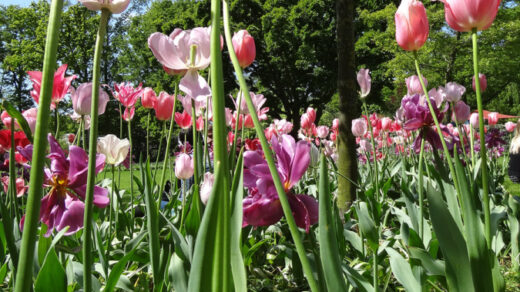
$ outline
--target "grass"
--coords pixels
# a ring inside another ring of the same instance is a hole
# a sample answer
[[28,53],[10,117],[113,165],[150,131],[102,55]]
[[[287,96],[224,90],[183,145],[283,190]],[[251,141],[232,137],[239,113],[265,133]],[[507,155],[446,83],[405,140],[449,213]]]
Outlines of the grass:
[[[120,174],[120,180],[117,168],[115,170],[115,179],[117,183],[118,188],[126,190],[128,192],[130,192],[130,188],[131,180],[130,171],[122,167]],[[97,178],[100,180],[106,178],[112,179],[111,167],[107,167],[104,171],[98,174]],[[141,175],[139,166],[133,165],[133,173],[134,177],[136,177],[141,181]],[[175,176],[171,168],[167,168],[165,176],[165,181],[170,180],[170,175]],[[160,165],[156,173],[157,176],[156,179],[159,183],[162,173],[162,163],[159,163]],[[136,194],[139,192],[137,183],[133,180],[134,194]],[[151,165],[152,177],[154,174],[155,166]]]
[[511,181],[507,175],[506,176],[503,184],[505,188],[509,193],[513,195],[520,196],[520,184],[515,183]]

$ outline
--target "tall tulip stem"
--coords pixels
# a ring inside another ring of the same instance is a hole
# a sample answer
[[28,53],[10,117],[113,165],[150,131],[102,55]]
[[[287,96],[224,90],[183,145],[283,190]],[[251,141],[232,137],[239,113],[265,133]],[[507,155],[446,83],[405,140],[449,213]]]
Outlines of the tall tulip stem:
[[487,154],[485,142],[484,123],[483,109],[479,73],[478,55],[477,34],[477,30],[475,27],[472,31],[473,61],[474,69],[475,89],[476,93],[477,103],[479,117],[480,153],[482,161],[481,165],[482,173],[483,202],[485,226],[485,235],[488,247],[492,246],[491,245],[490,205],[489,190],[489,177],[487,161]]
[[89,150],[88,171],[86,193],[85,200],[83,246],[83,255],[84,261],[83,266],[83,270],[85,277],[83,277],[84,287],[84,291],[88,292],[92,291],[92,284],[90,275],[92,274],[92,256],[91,252],[92,246],[92,232],[93,222],[92,218],[93,210],[93,196],[95,184],[96,172],[96,158],[98,127],[98,109],[99,99],[100,75],[100,66],[104,40],[109,17],[111,12],[106,9],[102,9],[95,47],[93,67],[91,115],[89,145]]
[[41,202],[40,202],[43,190],[43,169],[46,158],[45,152],[47,147],[47,138],[51,99],[53,87],[54,73],[56,62],[56,56],[60,27],[63,0],[53,0],[51,4],[50,11],[45,48],[39,106],[38,111],[34,139],[33,158],[30,178],[29,191],[26,208],[26,214],[22,239],[17,274],[16,272],[15,292],[31,291],[33,279],[32,276],[34,255],[38,224]]
[[[226,44],[240,85],[240,90],[244,93],[245,99],[255,127],[258,136],[275,185],[283,211],[287,221],[302,267],[311,291],[319,291],[317,283],[313,275],[312,270],[303,245],[298,228],[296,225],[288,199],[278,173],[271,150],[266,138],[262,127],[258,118],[256,110],[252,102],[251,97],[247,94],[249,90],[244,77],[236,55],[233,48],[232,39],[230,27],[228,1],[223,0],[223,15]],[[212,74],[213,79],[219,75]]]
[[[370,135],[374,156],[373,154],[374,160],[374,169],[375,189],[375,197],[378,202],[379,198],[379,183],[378,172],[377,151],[374,136],[373,129],[366,103],[365,99],[363,99],[363,106],[365,114],[367,118],[367,122],[370,133]],[[370,161],[370,157],[368,157],[368,161]]]
[[423,205],[424,199],[424,192],[423,183],[424,179],[423,177],[424,173],[423,169],[424,159],[424,147],[425,141],[424,134],[421,140],[421,141],[421,142],[418,168],[419,166],[418,173],[418,184],[419,206],[419,235],[422,240],[423,236],[424,226],[423,220],[424,222],[424,203]]

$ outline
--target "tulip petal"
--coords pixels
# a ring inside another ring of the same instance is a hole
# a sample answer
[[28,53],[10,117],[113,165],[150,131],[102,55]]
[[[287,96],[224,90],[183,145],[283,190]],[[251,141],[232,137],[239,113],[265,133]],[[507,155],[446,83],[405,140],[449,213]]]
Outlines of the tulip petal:
[[188,70],[185,76],[181,80],[179,84],[179,89],[189,96],[198,101],[206,101],[207,97],[211,95],[211,90],[208,84],[204,78],[198,74],[198,71],[194,70]]
[[294,184],[298,182],[306,171],[310,163],[311,158],[310,155],[310,149],[311,147],[309,142],[303,140],[296,143],[296,147],[294,152],[294,156],[291,163],[291,169],[289,179],[289,188],[291,188]]
[[185,62],[187,60],[182,60],[179,55],[178,51],[183,51],[178,48],[175,43],[173,39],[161,33],[156,32],[151,35],[148,39],[148,45],[154,55],[161,64],[169,68],[176,70],[183,70],[188,69]]

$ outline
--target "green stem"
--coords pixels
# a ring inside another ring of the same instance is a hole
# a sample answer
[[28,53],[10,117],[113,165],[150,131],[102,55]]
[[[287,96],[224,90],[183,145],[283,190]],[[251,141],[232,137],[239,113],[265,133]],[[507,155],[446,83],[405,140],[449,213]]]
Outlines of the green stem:
[[107,268],[105,272],[105,274],[108,280],[108,264],[110,257],[109,258],[110,253],[110,249],[112,242],[112,232],[113,212],[113,205],[112,205],[115,192],[115,166],[111,165],[112,182],[111,193],[109,204],[109,226],[108,237],[106,247],[106,252]]
[[[363,106],[365,114],[367,118],[367,122],[370,133],[371,142],[374,155],[373,156],[374,161],[375,185],[375,197],[376,201],[379,201],[379,181],[377,155],[377,146],[375,143],[372,124],[370,118],[368,110],[365,99],[363,99]],[[370,157],[368,157],[368,163],[370,163]]]
[[474,141],[474,136],[473,127],[474,126],[470,125],[470,142],[471,152],[472,170],[476,169],[475,168],[475,158]]
[[147,121],[146,138],[146,153],[147,161],[149,158],[149,132],[150,118],[151,112],[152,111],[148,110]]
[[[196,129],[196,118],[195,113],[196,115],[195,106],[195,102],[192,98],[192,120],[193,150],[193,155],[194,177],[194,186],[196,190],[198,189],[199,185],[199,171],[198,166],[199,166],[198,162],[199,156],[197,144],[198,142],[198,135]],[[193,193],[199,193],[197,192],[199,191],[195,192]]]
[[480,148],[482,176],[483,200],[483,205],[485,221],[485,235],[488,247],[491,247],[491,235],[490,212],[489,184],[489,179],[487,160],[487,153],[485,145],[484,121],[483,114],[483,108],[479,75],[478,53],[477,38],[477,30],[475,27],[472,31],[473,58],[475,85],[479,118]]
[[9,152],[9,178],[8,193],[10,197],[11,202],[9,205],[11,209],[13,215],[19,223],[21,218],[20,216],[17,202],[16,179],[16,169],[15,152],[16,150],[14,134],[15,130],[15,121],[16,120],[12,119],[11,126],[11,133],[10,137],[11,141],[11,148]]
[[33,156],[28,197],[27,202],[23,236],[22,237],[20,256],[16,275],[15,290],[17,292],[29,291],[32,287],[32,276],[34,255],[40,208],[40,201],[43,191],[43,169],[46,157],[48,125],[52,92],[53,88],[54,72],[60,27],[63,0],[53,0],[51,4],[47,33],[42,74],[42,79],[38,112],[34,140]]
[[423,237],[424,225],[423,221],[424,215],[424,198],[423,177],[423,173],[424,151],[424,147],[425,141],[424,134],[421,140],[421,145],[419,159],[419,175],[418,180],[419,208],[419,220],[420,218],[419,225],[419,233],[421,240]]
[[130,144],[129,154],[130,156],[129,164],[130,172],[130,186],[131,200],[130,204],[132,216],[132,220],[131,218],[132,223],[130,224],[131,228],[133,234],[135,226],[134,227],[135,212],[134,203],[134,199],[133,184],[134,186],[133,179],[133,175],[132,154],[132,145],[133,147],[132,139],[131,124],[131,120],[129,120],[128,123],[128,136]]
[[59,139],[59,131],[60,123],[59,116],[58,105],[56,104],[55,112],[56,126],[56,131],[55,135],[56,139]]
[[89,145],[89,150],[88,171],[86,192],[85,199],[84,228],[83,239],[83,255],[84,259],[83,268],[83,274],[88,276],[83,277],[84,287],[84,291],[88,292],[92,291],[92,285],[91,278],[93,261],[91,252],[92,246],[92,234],[93,222],[92,218],[93,212],[93,196],[95,184],[96,172],[96,158],[98,127],[98,108],[99,100],[100,74],[101,57],[103,48],[103,43],[110,14],[109,10],[103,8],[101,15],[97,36],[94,55],[93,68],[91,115]]
[[[167,165],[169,162],[169,154],[170,144],[174,126],[174,121],[175,107],[176,99],[175,97],[171,116],[170,121],[170,125],[165,152],[161,177],[159,188],[159,193],[157,203],[158,208],[157,209],[159,213],[162,194],[164,189],[166,169],[167,169]],[[175,96],[177,96],[177,86],[175,86]],[[159,217],[159,214],[156,215]]]
[[373,280],[374,292],[378,292],[379,288],[378,290],[378,265],[377,252],[377,248],[374,252],[373,250]]
[[156,181],[157,169],[159,168],[157,167],[159,164],[160,152],[162,147],[162,143],[166,135],[166,124],[165,120],[162,124],[163,128],[160,137],[160,141],[155,163],[153,176],[153,180]]
[[419,80],[425,95],[426,99],[431,115],[433,119],[440,139],[443,147],[445,157],[447,161],[457,193],[459,198],[459,202],[463,202],[460,195],[460,191],[452,160],[439,122],[429,97],[428,91],[426,86],[423,80],[419,65],[417,51],[414,51],[414,57],[416,70],[419,77]]
[[[303,270],[311,290],[312,291],[319,291],[318,285],[313,275],[312,270],[303,245],[298,228],[296,225],[288,200],[274,161],[272,153],[259,120],[250,96],[248,94],[244,94],[249,111],[253,120],[254,125],[267,161],[279,198],[285,216],[299,257],[302,265]],[[223,0],[223,15],[226,43],[240,86],[242,92],[248,93],[249,90],[244,78],[242,71],[235,53],[233,49],[229,19],[228,2]],[[212,72],[212,78],[218,79],[223,75],[216,72]],[[215,139],[219,136],[214,135]],[[218,0],[213,2],[219,2]]]

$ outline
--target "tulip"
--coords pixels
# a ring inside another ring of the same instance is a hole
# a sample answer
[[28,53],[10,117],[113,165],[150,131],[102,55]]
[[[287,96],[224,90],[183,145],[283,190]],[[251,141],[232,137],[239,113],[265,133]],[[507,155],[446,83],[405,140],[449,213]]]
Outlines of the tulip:
[[[71,96],[72,103],[74,111],[80,115],[90,115],[91,113],[92,84],[93,83],[82,83],[74,92]],[[100,87],[99,90],[98,115],[104,114],[109,98],[108,94]]]
[[120,139],[114,135],[110,134],[105,136],[98,139],[97,148],[97,152],[105,155],[106,159],[105,162],[116,166],[120,165],[124,161],[128,155],[130,147],[130,143],[128,139]]
[[170,95],[164,91],[159,94],[159,95],[157,99],[157,102],[155,106],[156,118],[159,120],[165,121],[170,119],[171,118],[175,103],[175,95]]
[[395,15],[396,33],[396,40],[400,47],[407,51],[416,51],[420,49],[428,38],[429,29],[429,25],[424,5],[420,1],[414,0],[402,0],[402,1]]
[[[69,89],[71,82],[78,76],[74,75],[65,78],[65,74],[67,67],[67,63],[58,68],[54,75],[53,87],[52,96],[52,103],[51,107],[55,108],[55,104],[63,99],[67,93]],[[28,71],[27,73],[30,77],[31,82],[32,80],[33,89],[30,93],[33,99],[39,104],[40,91],[42,78],[42,71]]]
[[[406,84],[408,92],[409,95],[420,94],[424,94],[423,88],[417,75],[413,75],[405,79]],[[426,88],[428,86],[428,82],[426,78],[423,76],[421,76]]]
[[185,111],[182,114],[177,112],[175,113],[174,118],[175,122],[183,129],[188,129],[190,128],[192,124],[192,119],[190,114]]
[[10,129],[11,127],[11,123],[12,119],[8,113],[6,112],[8,111],[3,111],[0,117],[3,124],[4,124],[7,129]]
[[[487,86],[487,82],[486,75],[479,73],[479,77],[480,87],[481,92],[484,92],[486,90]],[[474,91],[476,91],[475,78],[475,76],[473,76],[472,79],[472,86]]]
[[359,119],[354,119],[352,122],[352,133],[357,137],[361,137],[365,135],[367,131],[367,124],[365,119],[363,118],[357,118]]
[[199,132],[203,130],[204,128],[204,126],[205,122],[203,117],[201,116],[197,118],[196,123],[196,131],[200,131]]
[[387,117],[383,117],[381,120],[382,130],[386,131],[391,130],[393,120]]
[[507,122],[506,124],[505,122],[505,127],[506,131],[507,131],[511,133],[513,132],[517,125],[515,123],[511,122]]
[[332,121],[332,129],[334,130],[338,130],[339,128],[339,120],[340,119],[336,118]]
[[[125,108],[125,110],[123,114],[123,119],[128,122],[132,120],[134,116],[135,112],[135,107],[131,107],[133,108]],[[87,129],[86,126],[85,129]]]
[[478,113],[472,113],[470,116],[470,122],[471,126],[475,129],[478,129],[479,127],[479,117]]
[[252,64],[255,59],[256,55],[256,51],[254,39],[246,30],[241,30],[234,34],[232,40],[233,47],[238,60],[240,67],[245,68]]
[[74,142],[74,141],[76,137],[76,135],[72,133],[68,133],[70,134],[67,134],[67,139],[70,145],[71,144]]
[[488,124],[491,125],[496,125],[498,122],[499,116],[498,118],[498,113],[496,112],[491,112],[490,114],[489,112],[488,119]]
[[466,91],[465,87],[455,82],[448,82],[444,88],[444,93],[448,102],[458,102]]
[[85,6],[86,8],[90,10],[97,11],[104,9],[108,9],[111,13],[116,14],[122,13],[128,6],[130,2],[130,0],[79,0],[81,4]]
[[314,109],[310,107],[308,107],[306,112],[302,115],[300,123],[301,123],[301,127],[304,129],[308,129],[312,128],[312,126],[316,118],[316,113]]
[[126,108],[133,108],[143,91],[142,88],[142,84],[139,84],[137,88],[134,88],[133,84],[127,83],[114,84],[115,93],[114,95],[116,99],[120,101],[122,105]]
[[372,150],[372,146],[371,142],[367,139],[361,139],[359,143],[360,147],[360,150],[364,152],[371,152]]
[[444,3],[445,9],[445,17],[446,21],[451,28],[460,32],[468,32],[475,28],[480,31],[485,30],[490,27],[495,18],[501,1],[499,0],[440,0]]
[[321,126],[317,127],[317,136],[322,139],[326,138],[329,132],[329,127],[325,126]]
[[147,109],[155,108],[155,106],[157,102],[157,97],[155,92],[152,88],[148,87],[146,87],[145,89],[144,87],[143,94],[141,99],[141,103],[144,108],[149,108]]
[[[17,197],[22,197],[27,190],[28,189],[28,185],[26,186],[23,178],[16,178],[15,183],[16,181],[16,191]],[[1,179],[3,186],[5,194],[6,193],[8,192],[9,180],[10,180],[9,176],[3,176]]]
[[357,80],[359,85],[361,89],[361,98],[365,98],[370,92],[371,88],[371,83],[370,70],[368,69],[360,69],[360,70],[357,74]]
[[200,189],[200,198],[203,204],[206,205],[209,199],[211,192],[213,188],[214,180],[215,178],[213,174],[209,172],[208,172],[204,174],[204,178]]
[[193,162],[192,158],[187,154],[186,153],[182,153],[177,156],[177,157],[175,161],[175,174],[178,179],[188,179],[192,177],[194,173],[194,169]]
[[467,105],[462,101],[458,101],[455,105],[453,109],[452,120],[460,124],[466,122],[470,116],[471,112],[470,111],[470,107]]
[[37,108],[31,108],[22,112],[22,115],[26,120],[30,128],[33,135],[35,130],[37,117],[38,110]]

